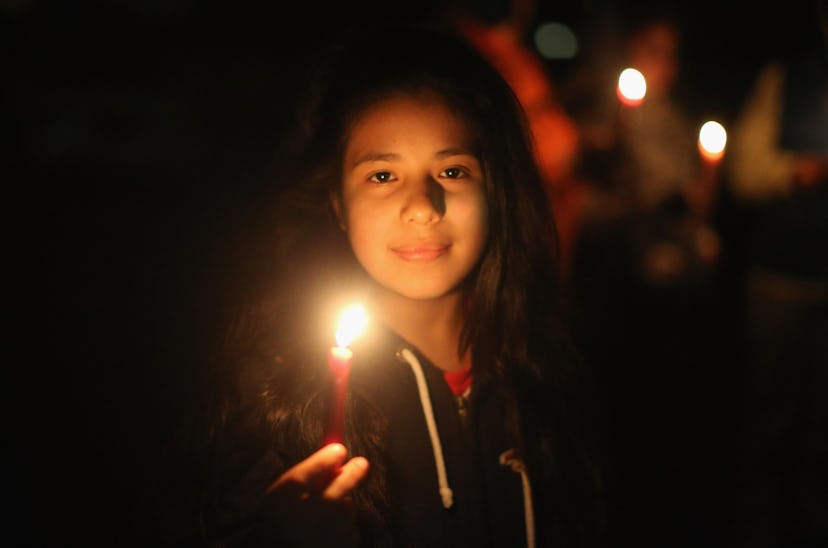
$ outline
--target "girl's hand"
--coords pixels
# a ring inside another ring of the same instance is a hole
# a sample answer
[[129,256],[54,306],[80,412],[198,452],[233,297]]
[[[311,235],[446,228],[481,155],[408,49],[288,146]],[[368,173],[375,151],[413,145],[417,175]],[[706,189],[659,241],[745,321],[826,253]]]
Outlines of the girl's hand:
[[355,509],[348,494],[367,476],[369,464],[364,457],[354,457],[343,464],[348,452],[342,444],[331,444],[322,448],[281,475],[266,491],[265,519],[268,523],[264,530],[272,530],[279,541],[289,546],[336,546],[340,548],[357,545],[358,537]]

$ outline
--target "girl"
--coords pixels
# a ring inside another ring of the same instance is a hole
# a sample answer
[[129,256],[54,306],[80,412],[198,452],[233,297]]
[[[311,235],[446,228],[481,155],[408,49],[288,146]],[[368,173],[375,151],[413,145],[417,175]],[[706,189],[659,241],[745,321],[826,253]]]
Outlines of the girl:
[[[299,137],[292,136],[296,163],[309,169],[290,173],[294,184],[278,198],[276,234],[275,289],[264,305],[248,306],[230,331],[226,367],[215,381],[225,393],[215,418],[215,479],[204,521],[207,535],[216,545],[379,546],[585,546],[597,540],[601,521],[597,476],[581,416],[584,376],[560,318],[555,233],[520,107],[500,75],[457,39],[432,31],[382,28],[339,46],[313,79]],[[333,335],[327,313],[356,295],[365,302],[372,320],[366,335],[354,342],[344,442],[321,447],[326,411],[327,352]]]

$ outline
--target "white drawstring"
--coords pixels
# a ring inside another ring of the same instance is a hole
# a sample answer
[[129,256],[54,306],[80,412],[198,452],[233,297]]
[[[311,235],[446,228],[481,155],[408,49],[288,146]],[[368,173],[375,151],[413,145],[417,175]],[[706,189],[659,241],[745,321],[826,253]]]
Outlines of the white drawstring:
[[531,485],[524,466],[520,471],[522,482],[523,490],[525,521],[527,540],[527,548],[535,548],[535,534],[534,515],[532,498]]
[[523,491],[524,513],[524,518],[526,530],[527,544],[527,548],[535,548],[535,534],[534,513],[531,486],[525,465],[522,460],[518,457],[515,450],[511,449],[500,455],[500,464],[511,467],[514,472],[520,473],[521,477]]
[[448,483],[441,443],[437,429],[429,393],[420,362],[409,349],[405,348],[400,353],[411,368],[416,380],[419,395],[431,441],[438,478],[438,487],[443,506],[447,509],[453,505],[453,492]]
[[[453,505],[453,492],[448,483],[441,443],[435,420],[429,392],[421,364],[413,352],[404,347],[399,353],[411,368],[416,380],[419,396],[430,438],[438,477],[438,487],[443,506],[447,509]],[[531,485],[525,466],[514,450],[509,450],[500,455],[500,464],[511,467],[513,471],[520,473],[522,485],[524,509],[524,517],[527,541],[527,548],[535,548],[535,524]]]

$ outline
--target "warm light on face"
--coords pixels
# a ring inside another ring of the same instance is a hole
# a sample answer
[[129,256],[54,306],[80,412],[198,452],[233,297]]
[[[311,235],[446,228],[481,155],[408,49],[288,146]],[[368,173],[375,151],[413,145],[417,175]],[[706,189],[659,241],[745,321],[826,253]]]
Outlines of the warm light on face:
[[364,308],[360,305],[353,305],[343,310],[339,318],[338,327],[335,335],[338,347],[344,348],[350,345],[364,330],[367,323],[367,316]]
[[633,68],[627,68],[620,73],[616,90],[618,96],[622,103],[629,106],[636,106],[642,103],[646,93],[646,80],[641,72]]
[[377,290],[375,296],[421,300],[440,298],[463,290],[462,285],[473,271],[486,246],[488,234],[487,209],[483,163],[474,152],[476,140],[466,120],[458,115],[440,96],[430,93],[415,96],[401,93],[378,101],[358,114],[349,135],[342,165],[342,215],[353,253],[370,278],[372,290]]
[[721,156],[725,148],[727,137],[726,131],[722,125],[715,121],[708,121],[701,126],[699,133],[699,146],[700,150],[706,157],[713,158],[717,158]]

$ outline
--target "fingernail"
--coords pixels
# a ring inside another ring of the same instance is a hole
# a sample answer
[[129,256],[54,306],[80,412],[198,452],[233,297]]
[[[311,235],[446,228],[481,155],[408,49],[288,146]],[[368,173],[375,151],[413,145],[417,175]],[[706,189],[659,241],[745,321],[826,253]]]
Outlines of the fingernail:
[[332,443],[327,446],[327,451],[332,455],[337,456],[344,455],[347,451],[343,444],[337,443]]
[[358,468],[362,470],[368,469],[369,465],[369,464],[368,460],[363,457],[355,457],[352,462]]

